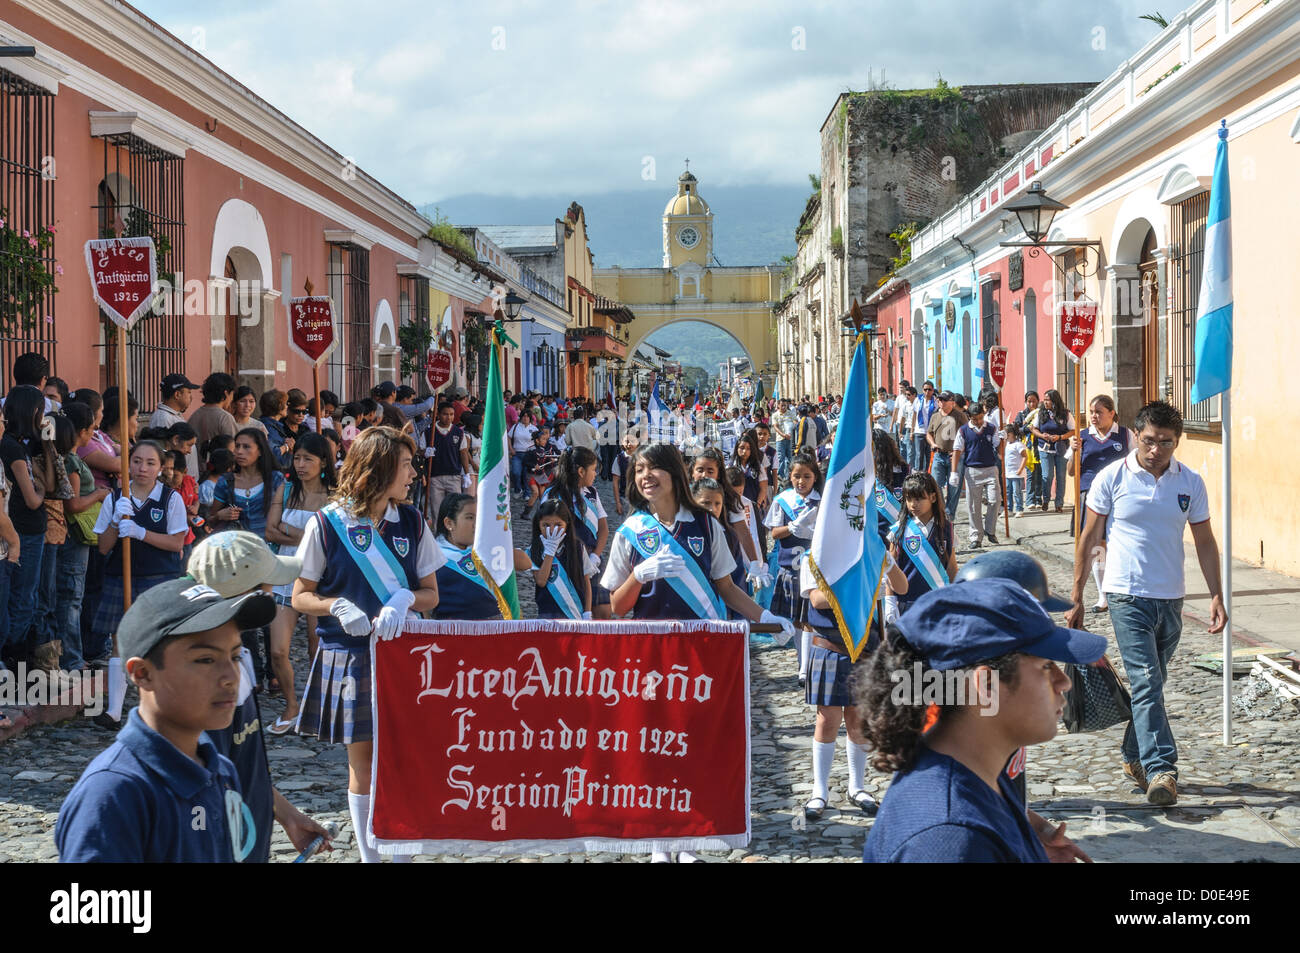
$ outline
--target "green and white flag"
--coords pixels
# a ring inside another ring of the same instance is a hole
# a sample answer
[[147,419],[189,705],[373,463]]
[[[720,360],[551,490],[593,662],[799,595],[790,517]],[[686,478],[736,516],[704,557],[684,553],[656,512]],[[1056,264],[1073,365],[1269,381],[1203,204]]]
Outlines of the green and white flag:
[[491,347],[489,373],[484,392],[485,404],[477,500],[477,515],[472,553],[475,566],[497,599],[503,619],[521,618],[514,568],[514,547],[511,529],[509,456],[507,448],[503,393],[497,348],[494,343]]

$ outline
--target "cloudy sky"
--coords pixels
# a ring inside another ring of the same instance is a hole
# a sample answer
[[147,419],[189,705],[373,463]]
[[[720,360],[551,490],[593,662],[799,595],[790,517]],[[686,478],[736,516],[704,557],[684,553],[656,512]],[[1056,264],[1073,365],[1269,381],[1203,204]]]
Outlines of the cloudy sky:
[[371,174],[415,203],[471,192],[519,196],[568,192],[587,194],[673,182],[686,156],[701,176],[725,185],[800,184],[818,163],[818,129],[840,91],[865,88],[870,75],[898,88],[932,86],[937,75],[955,84],[1101,80],[1159,31],[1137,15],[1158,9],[1146,0],[997,2],[974,0],[764,3],[661,0],[610,2],[431,3],[424,0],[232,0],[199,6],[188,0],[134,0],[140,9]]

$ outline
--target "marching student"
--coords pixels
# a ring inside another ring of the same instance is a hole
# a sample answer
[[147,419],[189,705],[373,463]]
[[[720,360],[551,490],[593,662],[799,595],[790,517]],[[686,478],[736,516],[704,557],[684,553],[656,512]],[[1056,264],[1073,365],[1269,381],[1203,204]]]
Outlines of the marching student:
[[533,516],[531,543],[527,555],[536,589],[537,617],[541,619],[592,619],[593,584],[588,575],[587,551],[577,530],[579,524],[561,498],[553,498],[542,500]]
[[[727,523],[738,523],[746,521],[744,500],[741,495],[726,477],[727,464],[723,454],[718,448],[705,448],[694,460],[689,469],[690,480],[712,479],[724,489],[724,510],[728,514]],[[737,532],[748,571],[757,573],[761,567],[760,552],[755,544],[746,533]]]
[[[693,482],[690,487],[692,497],[697,504],[712,514],[722,525],[730,554],[736,565],[731,574],[732,581],[744,591],[748,581],[745,562],[740,548],[739,537],[724,518],[725,495],[722,486],[710,478],[703,478]],[[728,618],[736,618],[729,609]]]
[[[871,656],[857,696],[875,767],[896,772],[866,841],[862,858],[866,862],[960,862],[1047,863],[1049,856],[1003,769],[1018,748],[1053,739],[1071,680],[1055,663],[1091,664],[1105,654],[1105,637],[1059,626],[1019,584],[1003,578],[987,578],[930,591],[886,630],[885,644]],[[921,687],[933,681],[952,686],[937,704],[922,695]],[[899,702],[899,672],[919,674],[921,681]]]
[[638,446],[638,440],[635,432],[629,432],[623,436],[622,448],[619,452],[611,465],[611,476],[616,507],[616,513],[621,517],[624,513],[624,505],[632,480],[631,459]]
[[[337,473],[331,462],[333,449],[329,441],[317,433],[308,433],[296,441],[291,468],[281,493],[273,500],[268,513],[265,539],[277,547],[276,552],[283,557],[294,556],[307,524],[328,502],[337,482]],[[267,730],[274,735],[282,735],[291,730],[296,722],[299,708],[294,686],[294,671],[290,658],[291,641],[300,614],[292,606],[292,583],[276,586],[272,592],[278,609],[270,628],[270,665],[286,700],[285,710]],[[305,621],[308,640],[308,656],[315,659],[318,641],[316,617],[307,616]]]
[[875,497],[877,504],[878,527],[881,538],[886,538],[898,519],[902,508],[903,485],[910,471],[908,464],[903,461],[893,438],[879,428],[873,432],[873,459],[876,481]]
[[[759,538],[766,539],[766,527],[762,526],[759,513],[752,502],[741,495],[746,477],[738,467],[728,467],[724,475],[725,481],[742,504],[745,512],[744,528],[738,527],[739,521],[731,526],[729,520],[723,525],[734,532],[739,547],[742,532],[748,535],[749,546],[741,549],[741,556],[748,547],[761,556],[765,551],[765,545]],[[749,591],[760,605],[765,607],[771,601],[775,562],[771,568],[759,558],[744,563],[745,577],[751,587]]]
[[[757,512],[765,512],[771,500],[766,462],[755,431],[752,427],[741,435],[732,454],[732,465],[740,469],[744,477],[742,494],[752,505]],[[767,534],[766,527],[760,525],[757,555],[765,554],[767,547]]]
[[777,456],[776,448],[771,445],[771,430],[768,423],[761,421],[755,424],[753,430],[758,441],[759,447],[763,462],[763,468],[767,478],[770,490],[777,486],[778,477],[776,464]]
[[184,503],[180,494],[160,481],[163,450],[155,441],[141,441],[132,448],[129,459],[129,493],[114,492],[103,504],[93,530],[98,536],[98,552],[108,556],[104,571],[104,586],[92,623],[91,630],[95,645],[86,649],[86,657],[93,659],[110,655],[113,635],[122,619],[125,605],[121,537],[130,537],[132,601],[151,588],[181,575],[181,553],[188,528]]
[[[756,605],[730,578],[735,566],[721,524],[692,498],[684,464],[676,447],[660,443],[639,447],[633,458],[633,484],[629,492],[633,511],[615,534],[607,566],[600,582],[611,592],[611,609],[618,617],[629,613],[632,619],[723,619],[726,606],[752,622],[779,624],[786,639],[794,635],[792,623]],[[668,862],[668,855],[657,851],[651,862]],[[687,861],[695,859],[685,852],[678,858]]]
[[428,465],[428,491],[427,512],[435,516],[440,508],[442,499],[449,493],[468,492],[474,480],[471,475],[469,445],[462,428],[454,423],[455,407],[449,400],[438,405],[436,422],[429,432],[425,455]]
[[813,537],[824,476],[811,451],[799,450],[793,456],[790,471],[791,486],[776,496],[764,520],[777,544],[775,552],[778,571],[775,578],[771,609],[776,614],[790,618],[801,630],[798,646],[799,677],[801,684],[806,682],[811,646],[812,630],[804,624],[805,604],[799,588],[798,573],[802,559]]
[[522,519],[530,517],[532,509],[540,499],[542,492],[549,487],[554,478],[555,470],[560,454],[550,436],[550,428],[543,423],[537,427],[533,434],[533,445],[522,454],[522,463],[528,489],[528,499],[520,515]]
[[[867,642],[857,662],[852,661],[829,600],[820,588],[805,560],[800,569],[800,591],[807,603],[806,621],[813,631],[805,694],[806,702],[817,707],[813,744],[813,791],[804,808],[805,818],[818,820],[829,803],[829,780],[834,758],[835,745],[841,723],[846,727],[845,749],[849,774],[848,795],[854,805],[869,816],[876,813],[879,804],[865,789],[865,773],[868,755],[859,712],[852,694],[853,679],[862,673],[868,656],[879,648],[881,625],[879,611],[873,613]],[[888,556],[884,574],[894,592],[907,593],[907,578],[892,558]]]
[[378,862],[379,854],[367,836],[372,745],[370,637],[395,638],[409,612],[432,610],[439,602],[437,572],[444,558],[418,509],[404,503],[415,472],[412,463],[416,449],[412,438],[393,428],[378,426],[361,431],[349,450],[333,501],[307,522],[296,556],[302,559],[302,573],[293,586],[292,607],[300,613],[318,618],[319,647],[312,663],[299,712],[297,731],[347,746],[349,769],[348,803],[362,862]]
[[904,593],[889,592],[895,599],[886,601],[889,612],[886,622],[894,621],[895,613],[900,616],[924,593],[947,585],[958,574],[953,524],[947,517],[946,507],[940,502],[938,483],[930,473],[920,471],[909,474],[902,484],[903,504],[896,523],[889,535],[890,553],[905,574],[909,585]]
[[[442,563],[437,571],[440,599],[435,615],[438,620],[498,620],[502,618],[500,607],[493,592],[474,564],[472,556],[477,506],[475,497],[457,493],[445,496],[438,514],[436,542],[442,555]],[[525,553],[514,549],[513,554],[516,572],[525,572],[533,567]]]
[[[1076,468],[1081,466],[1080,482],[1082,511],[1079,518],[1080,533],[1086,524],[1088,515],[1087,496],[1097,475],[1110,464],[1124,457],[1136,447],[1133,431],[1117,423],[1114,403],[1110,395],[1100,394],[1093,398],[1089,408],[1090,426],[1080,437],[1070,437],[1070,446],[1065,455],[1068,465],[1068,475],[1073,476]],[[1098,591],[1098,601],[1090,608],[1093,613],[1108,612],[1109,606],[1106,594],[1102,588],[1106,558],[1106,544],[1110,527],[1108,522],[1106,534],[1096,550],[1096,557],[1092,565],[1092,575]]]
[[583,447],[574,447],[562,451],[558,462],[553,483],[543,495],[543,499],[558,499],[565,503],[574,520],[577,538],[587,554],[584,575],[591,578],[591,610],[595,619],[609,619],[609,595],[594,578],[599,575],[601,558],[609,535],[607,515],[594,484],[598,473],[599,459],[593,450]]

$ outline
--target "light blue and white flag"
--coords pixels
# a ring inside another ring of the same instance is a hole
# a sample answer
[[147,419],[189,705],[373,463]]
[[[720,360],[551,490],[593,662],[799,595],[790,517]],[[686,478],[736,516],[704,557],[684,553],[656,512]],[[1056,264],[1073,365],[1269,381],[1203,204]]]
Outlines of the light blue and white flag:
[[647,405],[649,421],[649,441],[653,443],[673,443],[673,429],[669,410],[666,404],[661,398],[659,392],[660,381],[656,375],[653,382]]
[[1232,377],[1233,325],[1232,268],[1227,136],[1228,132],[1225,119],[1218,131],[1219,139],[1212,181],[1205,236],[1203,273],[1201,279],[1195,337],[1195,376],[1190,395],[1193,404],[1229,390]]
[[865,336],[859,336],[846,386],[836,438],[832,448],[814,534],[807,558],[810,571],[828,600],[851,659],[856,662],[866,643],[886,560],[885,543],[879,536],[871,428],[869,424],[870,397]]

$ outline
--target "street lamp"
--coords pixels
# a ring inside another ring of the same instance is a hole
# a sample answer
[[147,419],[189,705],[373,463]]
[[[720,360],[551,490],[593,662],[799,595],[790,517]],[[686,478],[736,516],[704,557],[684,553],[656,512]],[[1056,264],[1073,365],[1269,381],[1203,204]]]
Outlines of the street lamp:
[[[1077,278],[1086,278],[1095,273],[1100,264],[1101,241],[1088,239],[1058,239],[1047,242],[1053,220],[1058,212],[1066,210],[1069,206],[1053,199],[1047,195],[1040,181],[1035,181],[1021,197],[1008,203],[1005,208],[1015,213],[1028,241],[999,243],[1001,247],[1026,247],[1030,258],[1039,257],[1046,245],[1085,249],[1081,260],[1072,267]],[[1056,260],[1055,256],[1048,255],[1064,285],[1067,271]],[[1096,259],[1094,267],[1089,268],[1089,250]]]
[[505,306],[505,319],[512,322],[519,320],[519,315],[523,305],[526,303],[526,299],[512,290],[507,293],[504,300]]

